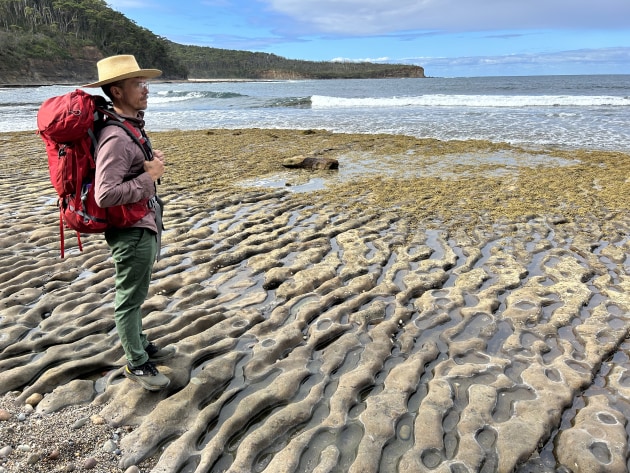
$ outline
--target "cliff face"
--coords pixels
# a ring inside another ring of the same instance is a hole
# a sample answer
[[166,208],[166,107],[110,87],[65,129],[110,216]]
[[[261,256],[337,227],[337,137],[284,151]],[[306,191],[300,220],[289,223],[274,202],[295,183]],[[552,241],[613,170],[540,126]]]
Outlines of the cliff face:
[[104,56],[94,47],[85,47],[72,54],[72,58],[68,59],[16,58],[8,54],[0,54],[0,84],[14,86],[53,84],[81,84],[96,80],[97,75],[96,62]]
[[270,80],[293,80],[308,79],[308,77],[303,74],[297,72],[273,70],[266,70],[259,73],[259,79]]
[[413,68],[409,68],[401,69],[392,73],[391,78],[424,78],[426,77],[424,73],[424,68],[420,66],[414,66]]

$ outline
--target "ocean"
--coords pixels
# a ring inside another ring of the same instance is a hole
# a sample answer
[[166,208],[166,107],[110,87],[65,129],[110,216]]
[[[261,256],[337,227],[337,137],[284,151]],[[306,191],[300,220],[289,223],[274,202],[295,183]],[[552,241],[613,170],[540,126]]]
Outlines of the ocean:
[[[601,150],[630,151],[630,75],[586,75],[582,76],[551,76],[396,79],[213,82],[152,82],[150,88],[147,129],[153,131],[180,129],[249,128],[325,129],[335,132],[404,134],[421,138],[434,138],[442,140],[488,140],[535,148],[552,147]],[[37,109],[46,98],[75,89],[66,85],[18,88],[0,88],[0,132],[35,130]],[[101,89],[85,89],[98,94]]]

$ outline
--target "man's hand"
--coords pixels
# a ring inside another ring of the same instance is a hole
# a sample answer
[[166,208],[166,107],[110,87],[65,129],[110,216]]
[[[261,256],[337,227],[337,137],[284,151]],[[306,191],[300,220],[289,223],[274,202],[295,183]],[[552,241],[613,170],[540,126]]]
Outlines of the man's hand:
[[151,177],[154,182],[158,181],[164,173],[165,170],[164,165],[164,154],[159,150],[153,150],[153,160],[149,161],[144,160],[144,169]]

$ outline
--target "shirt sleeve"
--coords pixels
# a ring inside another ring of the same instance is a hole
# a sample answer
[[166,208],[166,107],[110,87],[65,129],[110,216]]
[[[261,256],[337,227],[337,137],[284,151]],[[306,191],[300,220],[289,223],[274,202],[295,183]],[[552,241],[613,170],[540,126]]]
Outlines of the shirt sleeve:
[[108,130],[115,127],[107,127],[102,131],[97,149],[96,156],[95,196],[96,204],[102,208],[133,203],[152,197],[155,192],[155,186],[149,174],[144,171],[144,155],[138,145],[128,136],[124,130]]

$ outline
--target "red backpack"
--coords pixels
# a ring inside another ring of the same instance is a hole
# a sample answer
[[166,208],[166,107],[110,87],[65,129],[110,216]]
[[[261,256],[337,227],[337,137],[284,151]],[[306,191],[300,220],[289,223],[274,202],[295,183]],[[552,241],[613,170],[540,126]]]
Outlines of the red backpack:
[[100,233],[111,227],[129,227],[149,213],[148,199],[132,204],[104,208],[100,208],[96,203],[94,193],[94,183],[96,160],[94,154],[97,144],[97,135],[104,126],[114,125],[123,127],[142,149],[146,160],[152,159],[150,146],[145,137],[132,125],[107,108],[108,103],[104,97],[89,94],[79,89],[63,95],[47,99],[41,106],[37,115],[38,132],[45,144],[48,157],[50,179],[58,195],[58,205],[60,212],[60,254],[64,258],[64,226],[76,230],[79,247],[82,252],[80,233]]

